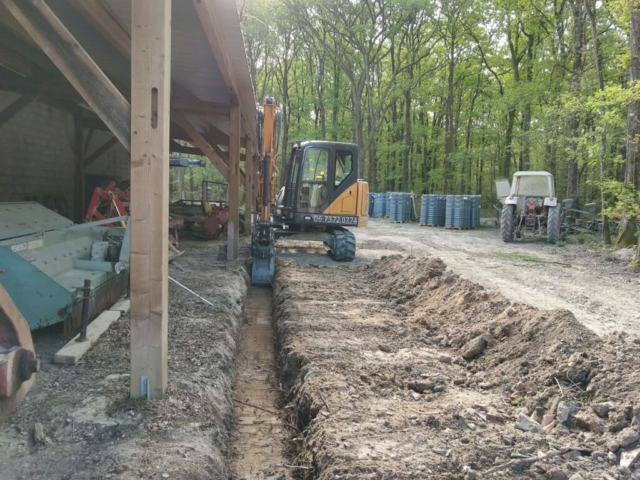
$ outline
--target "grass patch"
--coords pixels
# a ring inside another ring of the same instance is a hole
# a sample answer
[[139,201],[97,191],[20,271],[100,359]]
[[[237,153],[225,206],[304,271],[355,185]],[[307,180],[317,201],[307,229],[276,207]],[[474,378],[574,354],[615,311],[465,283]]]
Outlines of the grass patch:
[[592,245],[594,246],[601,243],[597,237],[593,234],[581,233],[582,234],[570,235],[566,235],[566,240],[567,244]]
[[509,261],[518,262],[537,264],[544,263],[543,259],[536,255],[524,252],[496,252],[494,255],[498,258]]

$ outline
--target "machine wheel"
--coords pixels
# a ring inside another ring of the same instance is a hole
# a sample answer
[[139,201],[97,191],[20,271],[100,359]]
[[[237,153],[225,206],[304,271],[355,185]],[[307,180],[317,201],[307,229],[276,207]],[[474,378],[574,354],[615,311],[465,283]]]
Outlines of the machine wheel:
[[332,245],[330,245],[329,254],[333,260],[338,261],[350,262],[355,258],[356,248],[356,242],[354,234],[349,230],[338,228],[333,231]]
[[547,243],[551,244],[555,244],[559,240],[560,236],[560,206],[553,207],[549,207],[548,211],[547,224]]
[[513,241],[514,237],[514,220],[515,205],[504,205],[501,212],[501,232],[502,238],[504,242],[509,242]]

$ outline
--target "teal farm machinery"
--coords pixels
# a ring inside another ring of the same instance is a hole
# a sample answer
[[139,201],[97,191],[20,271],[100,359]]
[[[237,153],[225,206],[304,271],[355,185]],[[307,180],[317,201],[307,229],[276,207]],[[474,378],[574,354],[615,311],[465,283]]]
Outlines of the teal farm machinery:
[[76,225],[66,218],[34,202],[0,203],[0,421],[7,416],[26,391],[32,375],[39,368],[32,342],[31,331],[62,323],[65,336],[71,334],[118,300],[127,291],[129,266],[129,230],[126,226],[127,216]]

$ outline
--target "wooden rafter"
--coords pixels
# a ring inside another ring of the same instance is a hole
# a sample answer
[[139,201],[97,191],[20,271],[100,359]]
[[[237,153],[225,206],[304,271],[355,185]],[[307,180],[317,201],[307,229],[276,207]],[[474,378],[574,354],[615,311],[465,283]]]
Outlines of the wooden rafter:
[[0,65],[25,77],[32,75],[33,71],[33,64],[21,55],[7,47],[0,44]]
[[110,129],[128,151],[130,150],[131,110],[129,103],[86,52],[43,0],[31,0],[27,2],[12,0],[0,0],[39,46],[56,65],[67,79]]
[[24,95],[19,98],[10,104],[3,110],[0,113],[0,127],[1,127],[17,114],[37,99],[37,96]]
[[130,35],[118,17],[105,2],[98,0],[65,0],[79,13],[97,30],[123,55],[130,60],[131,56],[131,39]]
[[238,92],[238,86],[228,51],[225,47],[227,43],[224,33],[224,29],[220,19],[220,16],[216,14],[212,0],[193,0],[194,5],[215,59],[229,92],[231,103],[240,105],[241,111],[241,121],[249,138],[253,138],[252,126],[248,115],[247,106],[240,103]]
[[102,155],[109,150],[113,146],[118,143],[118,139],[114,136],[108,140],[99,147],[92,153],[83,159],[83,164],[85,168],[89,166]]
[[[127,60],[131,60],[131,44],[130,35],[118,17],[103,0],[66,0],[72,6],[118,50]],[[188,90],[173,82],[171,105],[172,111],[178,111],[205,118],[211,121],[228,121],[229,105],[217,104],[200,100]]]
[[204,156],[204,155],[200,149],[196,147],[191,147],[182,145],[174,140],[171,140],[170,145],[170,151],[173,153],[178,153],[187,154],[191,155]]
[[227,165],[217,154],[209,143],[197,129],[193,125],[186,115],[179,113],[174,113],[173,117],[173,121],[183,129],[190,138],[194,145],[200,149],[203,153],[218,170],[227,181],[229,181],[229,169]]

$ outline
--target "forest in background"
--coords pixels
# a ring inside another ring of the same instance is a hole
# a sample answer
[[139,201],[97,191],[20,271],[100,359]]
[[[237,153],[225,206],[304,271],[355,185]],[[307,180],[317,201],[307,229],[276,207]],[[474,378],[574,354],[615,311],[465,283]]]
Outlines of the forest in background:
[[457,0],[453,2],[434,0],[247,0],[239,6],[248,57],[257,99],[274,95],[284,107],[282,146],[301,140],[324,139],[358,143],[360,154],[360,175],[369,182],[371,191],[412,191],[418,193],[482,194],[487,206],[495,201],[494,179],[510,178],[517,170],[546,170],[555,175],[557,197],[604,204],[613,211],[637,214],[638,158],[640,123],[640,13],[638,0]]

